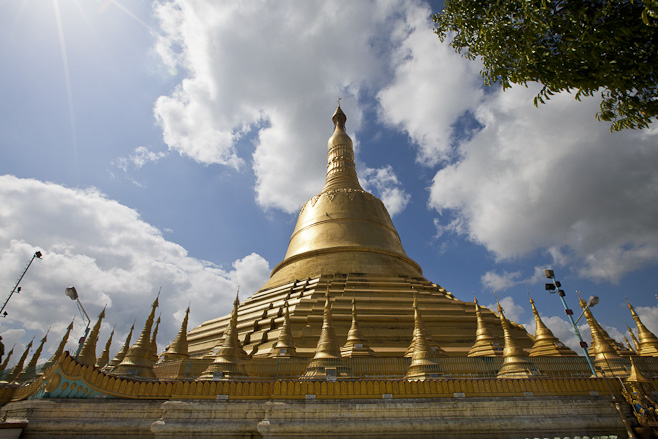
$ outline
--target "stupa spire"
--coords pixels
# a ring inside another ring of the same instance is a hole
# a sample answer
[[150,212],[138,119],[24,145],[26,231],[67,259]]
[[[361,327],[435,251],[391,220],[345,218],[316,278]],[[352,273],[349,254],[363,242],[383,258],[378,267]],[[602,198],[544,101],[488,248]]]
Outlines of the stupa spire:
[[17,381],[22,382],[28,381],[36,376],[37,363],[42,351],[48,335],[50,328],[48,330],[42,339],[38,347],[30,360],[28,364],[18,376]]
[[64,351],[67,342],[70,334],[73,328],[73,321],[68,325],[68,326],[66,331],[60,342],[59,346],[55,352],[45,364],[43,370],[47,369],[59,359]]
[[156,341],[159,328],[159,325],[161,321],[161,315],[160,315],[155,323],[155,327],[150,341],[150,352],[152,363],[154,364],[156,363],[158,358],[158,354],[157,341]]
[[474,295],[474,302],[477,325],[475,343],[469,351],[467,356],[470,357],[484,357],[482,356],[490,357],[502,355],[502,349],[496,339],[491,333],[486,324],[482,315],[482,312],[476,297]]
[[26,347],[24,352],[17,363],[14,366],[9,373],[6,379],[7,382],[12,383],[19,375],[23,369],[25,360],[31,348],[34,341],[34,336],[33,338]]
[[630,302],[626,299],[628,307],[637,326],[639,345],[639,349],[637,353],[642,356],[647,356],[658,357],[658,339],[643,323],[635,311]]
[[511,335],[510,323],[504,314],[504,311],[497,298],[497,308],[501,324],[504,334],[505,344],[503,352],[503,364],[497,375],[498,378],[528,378],[535,375],[539,375],[539,373],[533,364],[530,362],[528,353],[521,349]]
[[113,327],[113,329],[107,342],[106,343],[105,347],[100,356],[97,360],[96,362],[95,367],[100,368],[102,368],[106,366],[109,362],[109,354],[115,329]]
[[354,357],[375,356],[374,351],[369,346],[359,329],[356,308],[356,301],[353,296],[352,303],[352,320],[345,345],[341,349],[341,353],[342,357]]
[[237,323],[238,319],[239,297],[239,291],[234,301],[230,322],[225,331],[224,339],[215,356],[213,361],[199,377],[200,380],[219,380],[241,378],[248,377],[241,362],[241,352],[244,352],[238,336]]
[[435,352],[431,349],[426,336],[424,327],[418,305],[416,293],[414,292],[413,308],[414,314],[414,327],[412,343],[413,348],[410,365],[404,379],[413,380],[424,380],[430,378],[435,378],[443,374],[438,363]]
[[185,359],[189,358],[188,348],[187,331],[188,319],[190,310],[190,306],[188,305],[181,327],[177,335],[164,354],[165,361],[168,361],[180,359]]
[[135,320],[130,328],[129,333],[122,347],[112,360],[107,367],[110,370],[118,366],[125,357],[127,353],[130,348],[130,344],[133,331],[136,320]]
[[5,359],[0,366],[0,372],[4,372],[7,367],[9,360],[11,357],[14,351],[15,347],[15,344],[10,351],[6,355]]
[[77,359],[78,362],[85,365],[91,366],[95,365],[97,358],[95,353],[101,325],[103,319],[105,316],[106,305],[99,315],[97,321],[94,326],[88,338],[86,339],[84,344]]
[[534,300],[530,297],[529,301],[531,305],[536,324],[535,339],[531,350],[529,356],[577,356],[577,354],[561,342],[543,322],[536,308]]
[[339,189],[353,189],[363,191],[358,181],[355,167],[353,145],[352,141],[345,131],[345,125],[347,118],[339,103],[332,117],[334,128],[334,133],[330,138],[328,144],[328,159],[326,179],[325,185],[322,191],[323,192]]
[[151,306],[151,310],[148,316],[143,329],[138,339],[132,347],[130,348],[121,362],[112,372],[117,375],[130,376],[137,376],[147,378],[155,378],[152,368],[153,364],[151,356],[151,347],[150,342],[151,330],[153,325],[156,309],[159,305],[159,293]]
[[[424,334],[424,339],[425,339],[429,349],[438,357],[446,357],[447,355],[443,349],[436,343],[434,341],[430,332],[425,329],[424,323],[422,319],[419,319],[420,325]],[[414,336],[411,343],[407,349],[405,353],[404,357],[411,358],[413,355],[417,338]],[[412,287],[414,300],[416,299],[416,291],[414,287]]]
[[325,298],[323,322],[319,339],[317,345],[315,355],[308,365],[305,372],[300,379],[319,380],[330,379],[333,377],[348,377],[349,371],[343,364],[341,358],[340,347],[336,339],[335,332],[332,323],[331,303],[329,293],[330,285],[328,282]]
[[640,348],[640,344],[638,340],[632,330],[628,324],[627,323],[627,327],[628,331],[630,334],[633,341],[634,347],[634,351],[639,354]]
[[589,350],[590,354],[594,356],[594,364],[604,372],[609,372],[613,374],[627,374],[623,366],[620,362],[621,359],[613,345],[607,340],[602,329],[596,320],[587,304],[583,298],[579,296],[579,303],[583,311],[591,332],[592,339],[592,343]]
[[296,350],[290,326],[289,315],[289,306],[286,301],[284,305],[285,307],[284,320],[277,341],[270,352],[269,357],[288,358],[296,357]]

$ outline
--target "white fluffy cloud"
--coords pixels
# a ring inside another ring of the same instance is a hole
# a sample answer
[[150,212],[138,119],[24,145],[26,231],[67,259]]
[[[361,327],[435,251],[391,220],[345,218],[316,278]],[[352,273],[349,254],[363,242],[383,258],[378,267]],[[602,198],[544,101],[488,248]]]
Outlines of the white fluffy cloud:
[[405,131],[419,147],[417,161],[426,165],[436,165],[450,154],[453,133],[453,125],[461,114],[476,107],[482,97],[482,80],[478,73],[481,67],[480,62],[468,61],[454,53],[453,49],[446,44],[442,44],[438,38],[432,31],[432,25],[428,18],[429,10],[424,8],[413,8],[393,26],[393,36],[398,44],[394,54],[394,81],[378,93],[381,115],[384,121]]
[[[498,300],[501,306],[506,317],[510,320],[519,323],[521,322],[521,316],[525,313],[525,309],[521,306],[516,304],[513,297],[508,296]],[[485,306],[488,308],[497,311],[497,303],[493,303]]]
[[[71,319],[77,314],[76,305],[63,293],[66,287],[74,284],[93,323],[104,305],[108,306],[97,353],[101,350],[113,325],[117,325],[113,353],[121,346],[133,321],[137,319],[136,330],[140,331],[151,304],[161,286],[160,309],[163,319],[158,338],[161,347],[171,341],[177,332],[183,311],[191,301],[190,327],[230,312],[234,295],[240,284],[243,298],[250,295],[265,282],[269,274],[269,266],[266,260],[254,253],[234,262],[231,271],[188,256],[185,248],[164,239],[160,231],[141,220],[137,212],[106,197],[95,189],[79,190],[66,188],[55,184],[0,175],[0,280],[3,285],[13,285],[36,250],[43,251],[43,260],[35,260],[21,284],[23,292],[14,295],[8,305],[8,317],[0,322],[0,332],[8,349],[16,342],[18,352],[35,334],[38,342],[50,326],[51,330],[44,357],[53,352]],[[68,347],[72,348],[84,329],[78,315]]]
[[392,167],[389,165],[378,169],[367,168],[359,172],[359,179],[361,184],[364,189],[373,193],[380,198],[388,210],[390,215],[394,216],[404,210],[411,196],[405,191],[397,177]]
[[436,174],[431,190],[430,205],[440,213],[445,213],[449,225],[457,218],[462,226],[459,230],[501,258],[513,258],[541,248],[565,261],[579,263],[580,274],[587,277],[616,281],[627,272],[658,261],[658,177],[655,170],[658,166],[657,131],[629,131],[611,134],[607,125],[592,118],[598,107],[597,99],[591,98],[579,103],[569,94],[556,95],[548,104],[535,109],[529,105],[538,87],[530,86],[491,93],[474,114],[484,128],[459,146],[459,159]]
[[[407,51],[440,50],[438,39],[432,35],[429,20],[430,8],[419,2],[301,2],[295,1],[220,2],[207,0],[175,1],[156,2],[156,10],[164,33],[157,44],[157,51],[167,66],[180,68],[186,75],[171,95],[159,97],[154,110],[169,147],[203,164],[221,164],[240,168],[248,159],[242,150],[241,140],[250,139],[256,145],[251,159],[256,178],[256,199],[265,208],[272,207],[294,212],[321,187],[326,161],[326,142],[332,131],[330,118],[338,94],[344,98],[341,104],[348,117],[347,127],[353,137],[361,124],[363,109],[362,94],[376,93],[390,78],[393,63],[404,63]],[[408,107],[414,102],[413,96],[396,97],[392,88],[389,93],[381,96],[383,110],[392,123],[398,123],[397,106]],[[390,45],[403,46],[391,57]],[[390,200],[400,202],[400,196],[392,193]],[[427,138],[428,149],[434,139]],[[412,41],[414,35],[425,35]],[[434,62],[426,68],[438,67]]]

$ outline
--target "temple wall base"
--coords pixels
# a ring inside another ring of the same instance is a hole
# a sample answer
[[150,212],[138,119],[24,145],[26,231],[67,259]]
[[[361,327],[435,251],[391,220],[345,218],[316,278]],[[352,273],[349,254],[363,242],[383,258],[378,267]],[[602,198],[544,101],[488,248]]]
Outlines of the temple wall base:
[[300,437],[313,438],[336,437],[385,438],[404,437],[427,438],[497,438],[501,439],[542,437],[611,436],[625,437],[626,433],[618,413],[607,396],[552,396],[546,397],[453,398],[318,400],[205,401],[197,400],[175,401],[78,400],[32,400],[9,403],[0,409],[0,414],[7,414],[7,422],[28,421],[21,438],[116,438],[120,437],[143,438],[281,438]]

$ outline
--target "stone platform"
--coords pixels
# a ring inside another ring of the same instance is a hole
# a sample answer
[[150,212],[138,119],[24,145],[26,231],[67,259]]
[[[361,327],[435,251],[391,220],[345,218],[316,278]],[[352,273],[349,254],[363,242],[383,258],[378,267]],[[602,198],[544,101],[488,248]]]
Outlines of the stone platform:
[[531,397],[463,398],[306,400],[258,400],[254,401],[208,400],[165,401],[143,400],[96,400],[48,399],[19,401],[7,404],[0,411],[8,421],[28,421],[21,438],[116,438],[120,437],[143,438],[315,438],[332,437],[395,438],[399,437],[469,439],[477,438],[500,439],[539,437],[625,436],[624,426],[608,396],[564,396]]

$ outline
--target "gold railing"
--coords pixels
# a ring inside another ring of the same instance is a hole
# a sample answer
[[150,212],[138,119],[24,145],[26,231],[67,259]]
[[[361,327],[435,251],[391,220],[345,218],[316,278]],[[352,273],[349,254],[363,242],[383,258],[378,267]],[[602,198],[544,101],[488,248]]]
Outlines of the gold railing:
[[[350,378],[357,380],[396,380],[404,378],[410,363],[410,358],[390,357],[378,358],[343,358],[343,363],[350,371]],[[305,371],[310,359],[306,358],[274,358],[272,359],[249,359],[241,362],[249,381],[292,380],[298,379]],[[503,357],[455,358],[437,358],[442,378],[469,379],[467,378],[495,378],[503,363]],[[553,378],[586,378],[592,376],[591,371],[584,357],[530,357],[531,363],[541,372],[541,376]],[[160,380],[183,379],[192,380],[198,378],[209,365],[212,360],[189,359],[158,363],[154,369],[156,375]],[[650,376],[658,375],[658,358],[644,357],[638,360],[638,366]],[[616,362],[622,369],[630,370],[630,359],[624,358]]]

